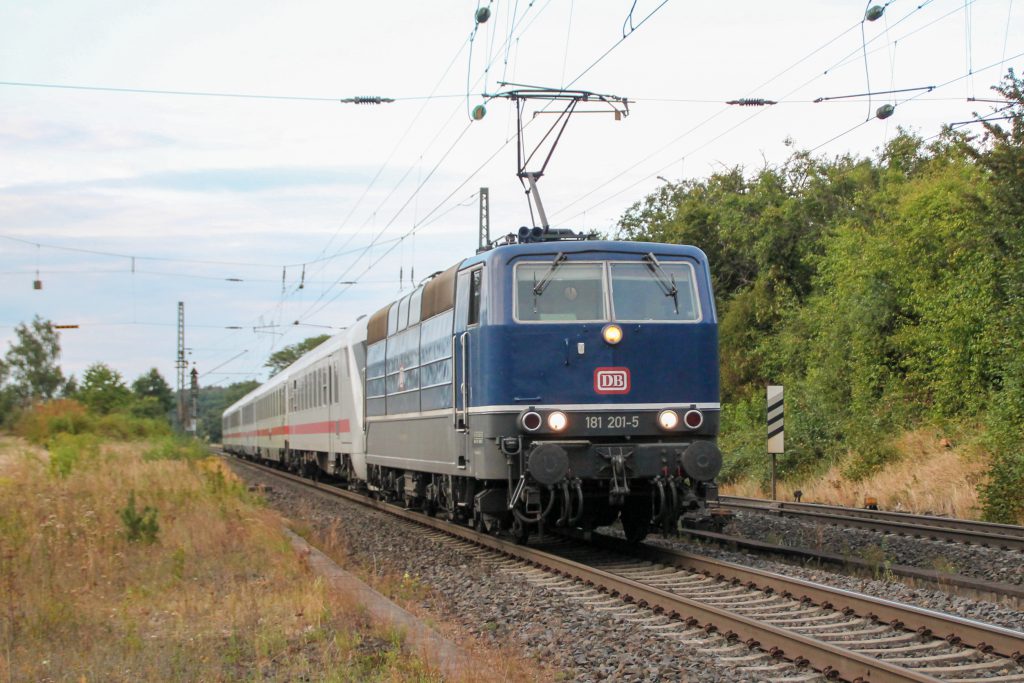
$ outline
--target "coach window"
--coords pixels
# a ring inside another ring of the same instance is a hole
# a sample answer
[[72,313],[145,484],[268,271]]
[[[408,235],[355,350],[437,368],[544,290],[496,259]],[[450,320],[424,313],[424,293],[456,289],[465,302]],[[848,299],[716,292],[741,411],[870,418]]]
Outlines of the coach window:
[[321,405],[326,406],[329,399],[328,370],[326,367],[320,369],[321,385],[321,396],[322,400]]

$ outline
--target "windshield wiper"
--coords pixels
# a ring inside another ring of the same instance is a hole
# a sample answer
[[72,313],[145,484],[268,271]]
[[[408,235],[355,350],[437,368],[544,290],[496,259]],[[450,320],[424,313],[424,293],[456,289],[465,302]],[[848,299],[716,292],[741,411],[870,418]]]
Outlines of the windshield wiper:
[[666,295],[673,298],[674,313],[678,316],[678,290],[673,276],[666,273],[658,261],[652,251],[644,256],[644,260]]
[[567,256],[563,253],[559,252],[540,281],[536,283],[533,288],[533,292],[535,296],[540,296],[548,286],[556,270],[563,262],[567,260]]

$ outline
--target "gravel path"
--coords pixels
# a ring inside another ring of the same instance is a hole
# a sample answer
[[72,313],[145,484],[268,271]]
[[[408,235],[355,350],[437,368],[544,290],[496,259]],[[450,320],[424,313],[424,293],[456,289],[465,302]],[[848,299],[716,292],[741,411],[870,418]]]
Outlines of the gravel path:
[[726,532],[742,537],[780,543],[790,547],[801,547],[838,553],[867,560],[882,567],[886,562],[942,571],[990,581],[1015,585],[1024,585],[1024,552],[902,536],[863,529],[836,526],[805,520],[746,511],[739,511],[734,522],[727,527]]
[[745,655],[745,651],[706,652],[727,646],[723,638],[698,634],[699,644],[689,644],[645,628],[636,621],[651,616],[649,611],[631,607],[624,611],[603,611],[583,605],[572,591],[555,590],[539,585],[532,569],[512,560],[497,558],[466,543],[429,531],[411,534],[408,525],[385,514],[306,489],[241,466],[235,470],[248,484],[264,484],[268,503],[292,519],[303,521],[323,533],[337,527],[354,561],[371,571],[407,573],[432,590],[422,607],[492,645],[517,650],[564,674],[566,680],[685,681],[703,682],[762,681],[787,674],[802,681],[807,674],[787,665],[786,670],[769,676],[762,672],[748,672],[719,663],[719,657]]

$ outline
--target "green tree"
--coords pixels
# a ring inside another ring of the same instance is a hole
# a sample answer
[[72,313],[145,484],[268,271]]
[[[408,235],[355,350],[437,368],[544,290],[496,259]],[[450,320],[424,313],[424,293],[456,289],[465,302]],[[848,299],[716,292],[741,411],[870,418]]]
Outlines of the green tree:
[[140,400],[148,398],[154,399],[153,403],[159,411],[158,415],[163,416],[175,408],[175,399],[173,391],[156,367],[139,376],[132,384],[132,391]]
[[90,409],[100,414],[107,414],[130,408],[133,402],[133,395],[131,391],[126,385],[121,374],[103,363],[98,362],[91,365],[85,370],[78,393],[77,398]]
[[6,383],[8,402],[19,407],[27,407],[33,403],[54,398],[63,386],[65,381],[58,363],[60,352],[59,335],[50,322],[36,316],[31,323],[18,325],[15,329],[16,338],[9,346],[0,370],[0,385]]
[[304,354],[318,346],[331,337],[327,334],[310,337],[298,343],[287,346],[271,355],[264,365],[264,367],[270,368],[270,376],[273,376],[293,363]]
[[964,146],[986,174],[992,189],[992,219],[990,223],[990,238],[999,257],[992,266],[997,275],[998,315],[992,316],[1004,323],[1000,336],[989,335],[989,351],[998,354],[986,424],[988,445],[993,455],[992,467],[980,489],[984,514],[988,520],[1009,523],[1024,523],[1024,442],[1021,438],[1021,426],[1024,422],[1024,362],[1020,353],[1024,345],[1024,82],[1011,68],[1001,83],[992,89],[1009,104],[989,114],[984,125],[984,134],[978,144]]

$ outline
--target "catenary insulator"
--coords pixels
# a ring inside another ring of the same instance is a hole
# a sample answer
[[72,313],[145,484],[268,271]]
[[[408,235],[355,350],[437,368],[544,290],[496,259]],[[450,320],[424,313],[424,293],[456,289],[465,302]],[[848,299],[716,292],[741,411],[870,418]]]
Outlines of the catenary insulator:
[[741,106],[764,106],[777,104],[777,102],[775,101],[763,98],[739,98],[741,99],[732,100],[725,103],[727,104]]
[[869,8],[866,12],[865,17],[868,21],[875,21],[883,16],[885,8],[880,5],[874,5]]
[[879,119],[885,119],[889,117],[893,114],[895,110],[895,106],[891,104],[886,104],[879,107],[876,111],[876,117]]

